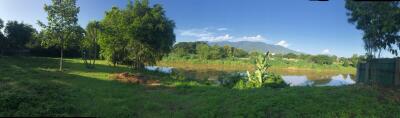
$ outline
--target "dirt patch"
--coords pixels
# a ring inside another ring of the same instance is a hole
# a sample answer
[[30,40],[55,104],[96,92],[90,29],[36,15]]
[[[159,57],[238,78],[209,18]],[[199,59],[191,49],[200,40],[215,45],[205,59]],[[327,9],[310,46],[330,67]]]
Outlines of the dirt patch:
[[383,100],[387,99],[390,100],[394,100],[396,102],[400,103],[400,89],[396,88],[389,88],[379,87],[378,89],[380,93],[379,97],[378,95],[378,100]]
[[129,74],[131,73],[123,72],[125,73],[120,73],[112,74],[110,77],[110,79],[113,79],[121,82],[128,83],[140,84],[149,85],[160,85],[160,81],[159,80],[155,80],[154,77],[150,76],[146,76],[139,73],[133,74]]

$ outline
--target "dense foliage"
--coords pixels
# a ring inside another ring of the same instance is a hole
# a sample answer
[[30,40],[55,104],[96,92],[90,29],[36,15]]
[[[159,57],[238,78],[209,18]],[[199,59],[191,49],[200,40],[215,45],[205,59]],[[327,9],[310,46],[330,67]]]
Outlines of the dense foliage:
[[157,4],[152,7],[150,7],[147,0],[141,0],[143,1],[136,0],[134,4],[130,1],[125,9],[121,9],[114,7],[109,11],[107,11],[104,19],[100,21],[102,28],[99,39],[99,44],[101,48],[101,55],[106,59],[110,61],[114,64],[126,64],[135,69],[143,69],[145,64],[155,64],[156,61],[161,59],[165,54],[169,53],[175,40],[175,35],[173,31],[175,26],[174,22],[166,17],[165,12],[161,5]]
[[398,53],[398,48],[400,48],[400,36],[398,32],[400,31],[400,6],[399,2],[395,1],[389,2],[390,1],[385,2],[381,2],[365,1],[362,2],[350,0],[346,0],[346,7],[348,11],[347,15],[349,16],[348,21],[351,23],[355,24],[357,29],[362,30],[364,35],[363,36],[364,46],[368,54],[376,57],[380,57],[381,50],[389,50],[392,54],[397,55]]
[[[0,51],[0,55],[14,55],[22,52],[27,51],[27,47],[29,43],[29,42],[34,40],[36,34],[36,30],[30,25],[22,23],[20,23],[16,21],[8,21],[6,25],[4,31],[5,36],[4,36],[0,33],[1,44]],[[0,30],[1,28],[3,26],[0,26]],[[1,21],[0,23],[1,25]]]

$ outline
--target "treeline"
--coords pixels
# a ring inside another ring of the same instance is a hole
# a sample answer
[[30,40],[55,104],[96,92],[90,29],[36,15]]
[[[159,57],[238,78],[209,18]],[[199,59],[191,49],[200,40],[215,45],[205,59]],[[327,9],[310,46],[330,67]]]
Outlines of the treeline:
[[[48,38],[45,33],[46,32],[41,31],[37,31],[32,25],[21,22],[15,21],[8,21],[6,24],[0,17],[0,56],[14,56],[18,55],[31,56],[36,56],[55,57],[59,56],[60,52],[58,51],[58,47],[49,45],[45,42]],[[68,47],[65,51],[67,57],[81,57],[80,42],[71,42],[72,45]],[[75,40],[79,41],[80,39]]]
[[[206,42],[202,41],[198,41],[196,42],[180,42],[174,45],[172,50],[168,57],[168,58],[172,59],[176,58],[187,59],[213,60],[224,59],[235,59],[242,58],[242,60],[248,60],[254,64],[256,59],[259,55],[263,55],[263,53],[257,52],[247,52],[241,49],[225,45],[226,46],[219,46],[215,45],[211,46]],[[356,67],[358,62],[365,59],[367,57],[360,55],[360,56],[355,54],[349,58],[342,57],[338,57],[334,55],[321,55],[299,54],[289,53],[287,54],[271,54],[271,58],[278,60],[294,61],[301,60],[306,62],[319,64],[322,65],[330,65],[334,64],[341,65],[347,67],[349,66]]]
[[[175,35],[173,32],[175,25],[174,21],[166,17],[163,7],[159,3],[151,6],[147,0],[135,0],[134,2],[129,0],[127,6],[123,9],[115,7],[106,12],[104,18],[98,21],[90,21],[85,30],[77,24],[78,19],[77,15],[81,9],[76,4],[76,0],[52,0],[51,4],[45,5],[44,9],[48,15],[46,23],[39,21],[38,24],[42,29],[38,31],[28,24],[22,23],[15,21],[9,21],[5,26],[1,19],[0,22],[0,56],[12,56],[16,55],[33,56],[39,56],[60,57],[60,71],[62,71],[63,66],[63,57],[82,57],[89,68],[93,68],[96,59],[103,59],[107,60],[115,65],[118,64],[128,65],[134,69],[143,69],[146,64],[153,64],[171,51],[172,46],[175,42]],[[4,29],[4,34],[1,30]]]
[[171,54],[170,52],[170,56],[174,56],[189,59],[193,59],[195,58],[207,60],[212,60],[230,58],[243,58],[248,56],[248,53],[244,50],[228,46],[223,46],[223,47],[215,45],[213,46],[209,46],[206,42],[200,41],[196,41],[198,42],[180,42],[174,45]]
[[281,55],[283,54],[276,54],[273,56],[274,58],[283,59],[303,60],[314,63],[323,65],[327,65],[336,64],[341,65],[345,67],[352,66],[352,67],[356,67],[359,61],[361,61],[366,60],[366,56],[362,55],[353,54],[352,56],[348,58],[342,57],[338,57],[334,55],[318,55],[300,54],[288,53],[288,54]]

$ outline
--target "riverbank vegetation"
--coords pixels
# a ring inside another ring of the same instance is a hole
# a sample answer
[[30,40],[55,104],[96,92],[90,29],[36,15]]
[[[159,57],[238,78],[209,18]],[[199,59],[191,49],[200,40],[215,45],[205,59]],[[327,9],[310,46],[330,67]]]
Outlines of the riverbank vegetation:
[[[230,65],[239,70],[254,70],[254,65],[257,57],[264,54],[257,52],[247,52],[233,47],[227,46],[223,46],[223,47],[215,45],[210,47],[206,42],[178,42],[173,48],[171,53],[167,56],[162,59],[157,65],[164,66],[182,67],[186,67],[189,65],[200,65],[204,64],[209,66],[206,67],[217,67],[212,69],[217,69],[222,66],[228,66]],[[271,69],[280,69],[303,70],[326,71],[338,71],[346,73],[355,73],[355,69],[357,62],[365,59],[365,57],[363,56],[354,55],[348,58],[333,56],[335,55],[319,55],[299,54],[290,53],[286,54],[271,54],[269,62],[272,66]]]

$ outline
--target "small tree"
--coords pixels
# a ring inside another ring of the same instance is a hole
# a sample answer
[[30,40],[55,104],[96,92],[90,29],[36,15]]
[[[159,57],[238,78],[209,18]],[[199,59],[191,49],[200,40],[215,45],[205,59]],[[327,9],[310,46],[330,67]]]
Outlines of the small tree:
[[51,45],[55,45],[59,46],[60,50],[60,60],[59,71],[62,71],[63,65],[63,52],[64,50],[68,45],[74,34],[73,34],[77,29],[77,22],[78,20],[77,15],[79,12],[79,7],[76,6],[76,0],[52,0],[52,4],[50,5],[45,5],[44,9],[47,13],[48,15],[47,19],[48,21],[47,25],[39,21],[38,24],[47,31],[50,39],[46,40],[45,40],[47,44]]
[[100,23],[96,21],[90,21],[86,28],[86,34],[84,40],[82,40],[83,55],[83,59],[88,68],[94,68],[95,66],[95,62],[97,58],[98,53],[97,55],[99,45],[97,43],[97,38],[99,34],[100,30]]

